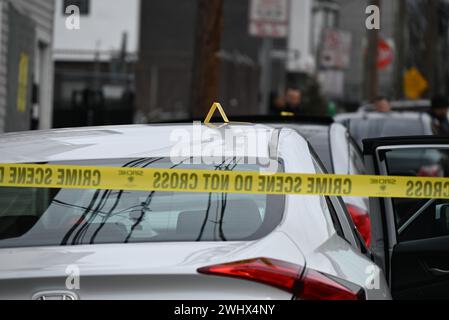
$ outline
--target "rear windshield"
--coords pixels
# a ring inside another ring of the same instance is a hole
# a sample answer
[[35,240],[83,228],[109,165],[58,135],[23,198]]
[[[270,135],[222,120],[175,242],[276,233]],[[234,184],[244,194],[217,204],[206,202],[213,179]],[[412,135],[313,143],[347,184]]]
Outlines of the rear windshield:
[[427,135],[431,133],[430,124],[426,127],[426,123],[423,118],[409,119],[402,118],[399,122],[398,118],[381,118],[379,119],[351,119],[349,129],[352,136],[356,140],[360,147],[362,147],[362,143],[364,139],[382,137],[405,136],[412,136]]
[[[120,190],[114,191],[108,190],[45,189],[25,188],[0,188],[0,248],[19,247],[73,245],[148,242],[195,241],[244,241],[255,240],[267,235],[281,222],[285,197],[272,195],[239,195],[219,193],[145,192]],[[166,168],[174,168],[169,159],[133,159],[109,161],[67,162],[65,164],[129,167]],[[259,171],[260,167],[243,160],[232,159],[220,166],[181,164],[175,167],[179,169],[197,169],[247,171]]]

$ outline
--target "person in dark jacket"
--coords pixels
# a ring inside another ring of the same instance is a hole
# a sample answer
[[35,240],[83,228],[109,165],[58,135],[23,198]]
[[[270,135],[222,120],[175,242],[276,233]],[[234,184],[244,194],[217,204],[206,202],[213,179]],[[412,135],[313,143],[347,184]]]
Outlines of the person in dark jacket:
[[443,96],[435,96],[432,100],[430,114],[432,118],[432,128],[435,135],[440,135],[449,136],[449,122],[448,118],[449,104],[449,99]]
[[300,89],[295,87],[289,87],[286,92],[285,101],[285,105],[283,111],[295,114],[296,115],[300,115],[304,114],[304,112],[301,107],[303,106],[301,105],[302,99],[302,94]]

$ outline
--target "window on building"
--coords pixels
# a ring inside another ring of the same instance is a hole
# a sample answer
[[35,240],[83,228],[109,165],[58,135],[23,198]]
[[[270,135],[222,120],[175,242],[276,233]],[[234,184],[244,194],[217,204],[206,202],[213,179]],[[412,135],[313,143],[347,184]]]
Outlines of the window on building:
[[89,14],[90,4],[90,0],[63,0],[63,13],[64,15],[67,14],[66,11],[67,7],[74,5],[78,7],[81,15],[87,15]]

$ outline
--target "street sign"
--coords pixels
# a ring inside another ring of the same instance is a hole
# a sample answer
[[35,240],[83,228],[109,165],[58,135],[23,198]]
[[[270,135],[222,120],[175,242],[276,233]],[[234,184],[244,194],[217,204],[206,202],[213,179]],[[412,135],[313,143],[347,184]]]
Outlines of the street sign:
[[321,67],[325,68],[329,68],[344,69],[348,67],[350,59],[351,42],[352,38],[350,33],[333,29],[326,29],[323,33],[323,46],[321,52],[321,57],[320,61]]
[[428,83],[427,81],[417,68],[413,67],[406,71],[404,78],[404,88],[405,96],[410,99],[419,99],[422,94],[428,87]]
[[379,70],[382,70],[389,66],[393,62],[394,56],[393,49],[388,42],[381,38],[378,43],[378,51],[377,66]]
[[328,69],[318,71],[318,81],[321,87],[322,94],[333,99],[343,98],[344,94],[344,85],[345,75],[343,70]]
[[288,34],[288,14],[289,0],[251,0],[250,7],[250,14],[249,31],[250,35],[258,37],[275,38],[286,38]]

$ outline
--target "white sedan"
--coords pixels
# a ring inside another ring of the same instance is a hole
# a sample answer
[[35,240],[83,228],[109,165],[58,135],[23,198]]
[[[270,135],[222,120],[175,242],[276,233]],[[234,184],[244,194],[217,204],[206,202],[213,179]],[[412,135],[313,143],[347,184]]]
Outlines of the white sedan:
[[[392,298],[383,272],[362,249],[360,238],[340,198],[319,196],[165,192],[147,192],[120,190],[94,190],[19,188],[0,188],[0,299],[312,299],[342,299],[355,300]],[[219,127],[165,124],[68,129],[0,135],[0,163],[35,163],[142,168],[164,168],[254,171],[274,170],[289,173],[323,173],[322,169],[310,151],[307,141],[295,131],[258,125],[231,124]],[[235,146],[235,141],[244,141],[250,137],[257,139]]]

